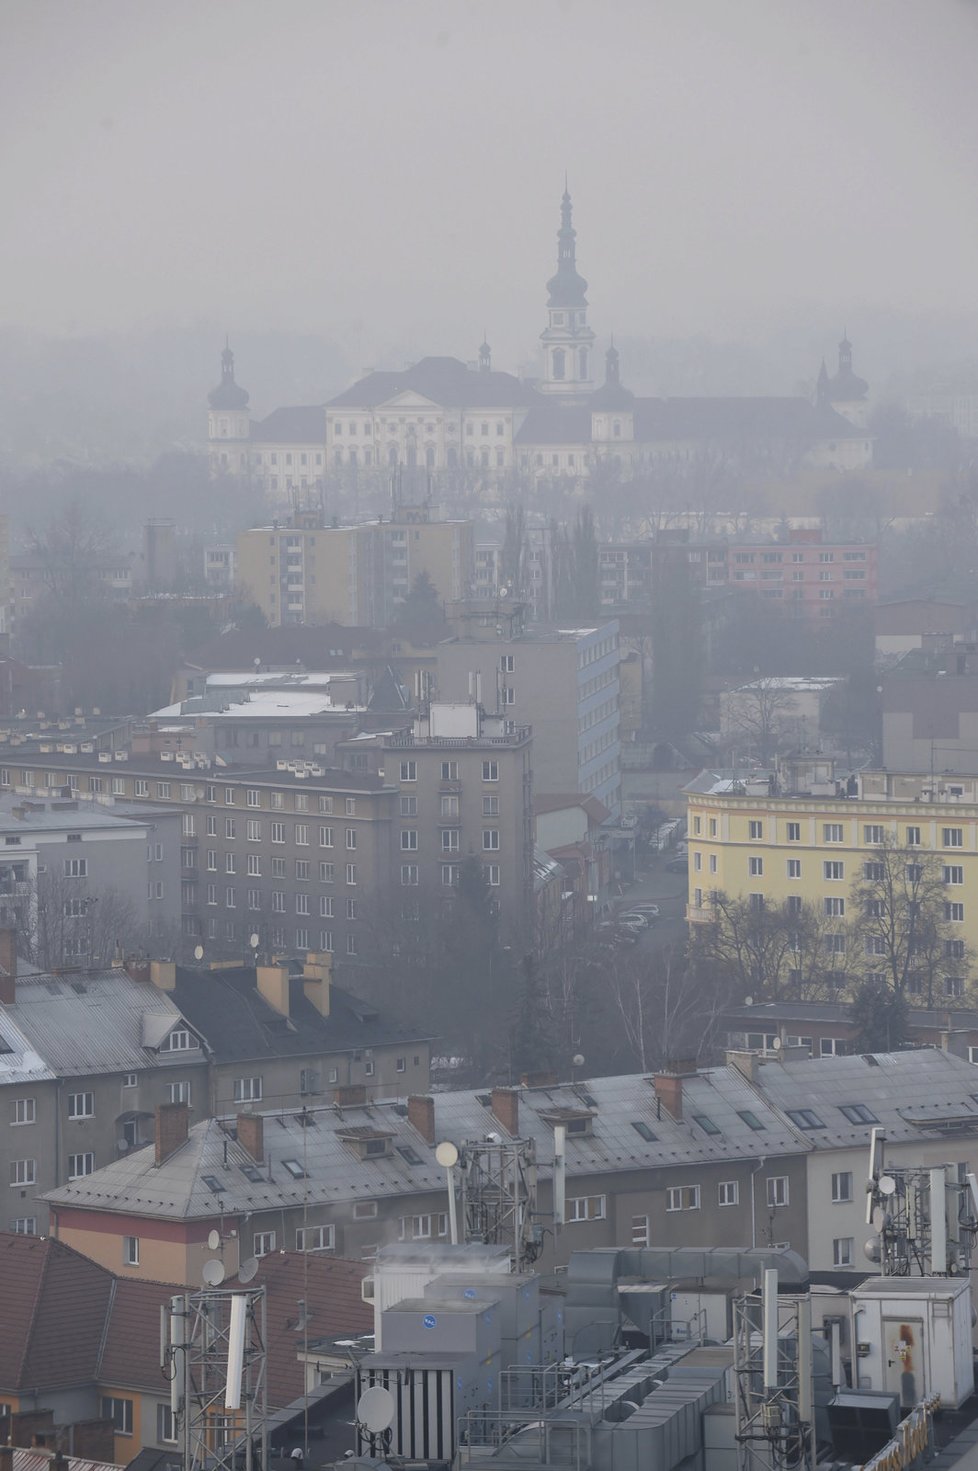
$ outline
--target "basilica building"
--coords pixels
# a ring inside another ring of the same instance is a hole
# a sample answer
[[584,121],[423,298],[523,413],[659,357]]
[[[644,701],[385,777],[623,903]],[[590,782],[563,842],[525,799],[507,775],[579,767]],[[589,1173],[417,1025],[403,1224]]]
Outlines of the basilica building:
[[373,371],[323,405],[280,407],[260,421],[250,419],[248,394],[235,380],[233,353],[225,346],[220,384],[209,394],[208,441],[212,472],[250,477],[274,501],[288,502],[317,493],[421,483],[440,497],[454,489],[503,494],[543,479],[587,480],[602,463],[627,479],[666,459],[688,460],[703,452],[735,454],[748,465],[811,465],[845,472],[858,471],[871,463],[872,439],[866,427],[867,386],[852,370],[852,347],[846,338],[840,346],[839,370],[831,379],[823,363],[814,402],[802,397],[638,397],[622,384],[620,356],[612,341],[605,352],[601,383],[595,381],[595,334],[588,320],[587,282],[578,271],[571,196],[565,186],[557,236],[557,270],[547,283],[546,324],[541,334],[542,373],[532,380],[494,369],[489,344],[484,341],[473,365],[452,357],[427,356],[402,371]]

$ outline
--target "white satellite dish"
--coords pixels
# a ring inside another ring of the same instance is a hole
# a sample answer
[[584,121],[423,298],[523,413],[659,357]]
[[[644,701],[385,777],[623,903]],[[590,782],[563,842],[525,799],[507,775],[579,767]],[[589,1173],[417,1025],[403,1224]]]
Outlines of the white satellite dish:
[[241,1265],[238,1274],[238,1279],[240,1283],[245,1284],[253,1280],[257,1273],[259,1264],[258,1259],[253,1256],[244,1261]]
[[889,1220],[889,1213],[881,1206],[874,1206],[872,1214],[872,1223],[873,1229],[880,1234]]
[[896,1191],[896,1180],[891,1175],[885,1174],[880,1176],[877,1184],[877,1188],[880,1194],[884,1196],[888,1196],[893,1195]]
[[212,1258],[205,1262],[202,1272],[202,1279],[205,1285],[211,1287],[218,1287],[225,1279],[225,1269],[223,1264],[218,1258]]
[[459,1151],[455,1144],[450,1141],[442,1141],[436,1146],[435,1157],[439,1165],[445,1168],[450,1168],[457,1164],[459,1156]]
[[207,1240],[208,1247],[211,1251],[215,1251],[219,1248],[221,1240],[218,1230],[212,1229],[209,1233]]
[[380,1434],[389,1428],[392,1423],[395,1412],[395,1401],[390,1391],[379,1385],[374,1385],[363,1392],[357,1404],[356,1413],[357,1421],[371,1434]]
[[753,1005],[753,999],[752,995],[747,995],[744,999],[744,1005],[749,1006]]
[[782,1047],[782,1042],[780,1036],[775,1036],[772,1040],[771,1046],[773,1051],[780,1051]]
[[249,937],[249,946],[253,949],[257,949],[260,942],[260,938],[258,934],[253,932]]
[[204,947],[198,943],[194,950],[194,958],[198,961],[202,960],[204,956]]

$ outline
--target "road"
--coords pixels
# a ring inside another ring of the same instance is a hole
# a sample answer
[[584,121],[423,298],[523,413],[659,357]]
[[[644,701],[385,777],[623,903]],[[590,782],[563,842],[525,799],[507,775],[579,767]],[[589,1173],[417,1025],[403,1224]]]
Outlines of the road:
[[670,944],[684,944],[687,937],[685,914],[688,890],[685,875],[666,872],[665,863],[676,854],[672,850],[662,854],[650,855],[647,860],[639,864],[636,882],[625,887],[620,900],[615,901],[616,911],[632,903],[654,902],[660,907],[660,915],[654,926],[643,935],[641,944],[650,949],[661,949]]

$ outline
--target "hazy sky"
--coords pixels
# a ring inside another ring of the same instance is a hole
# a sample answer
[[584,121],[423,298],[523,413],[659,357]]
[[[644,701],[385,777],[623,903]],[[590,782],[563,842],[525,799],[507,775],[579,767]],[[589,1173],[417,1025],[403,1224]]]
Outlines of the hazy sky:
[[0,5],[0,200],[0,321],[61,333],[208,320],[234,331],[270,327],[336,333],[362,363],[412,342],[472,357],[485,325],[499,366],[512,366],[540,333],[565,167],[574,197],[579,267],[590,282],[591,320],[598,332],[656,336],[771,332],[779,321],[826,318],[829,341],[852,313],[883,306],[923,312],[973,308],[978,238],[978,5],[968,0],[167,0],[6,0]]

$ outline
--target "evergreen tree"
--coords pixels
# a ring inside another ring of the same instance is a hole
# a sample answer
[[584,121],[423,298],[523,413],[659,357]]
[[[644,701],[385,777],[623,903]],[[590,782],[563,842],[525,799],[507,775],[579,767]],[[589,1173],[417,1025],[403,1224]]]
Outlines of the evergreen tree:
[[850,1017],[857,1029],[851,1041],[852,1051],[859,1053],[888,1052],[902,1049],[908,1045],[908,1010],[906,1000],[900,992],[893,990],[883,979],[869,979],[859,986],[850,1007]]
[[522,505],[516,504],[508,507],[506,515],[504,538],[501,554],[501,582],[516,597],[521,596],[525,590],[527,544],[525,514]]
[[402,604],[397,616],[397,624],[404,626],[420,626],[444,622],[444,611],[440,602],[437,591],[427,571],[422,571],[415,578],[409,591]]

